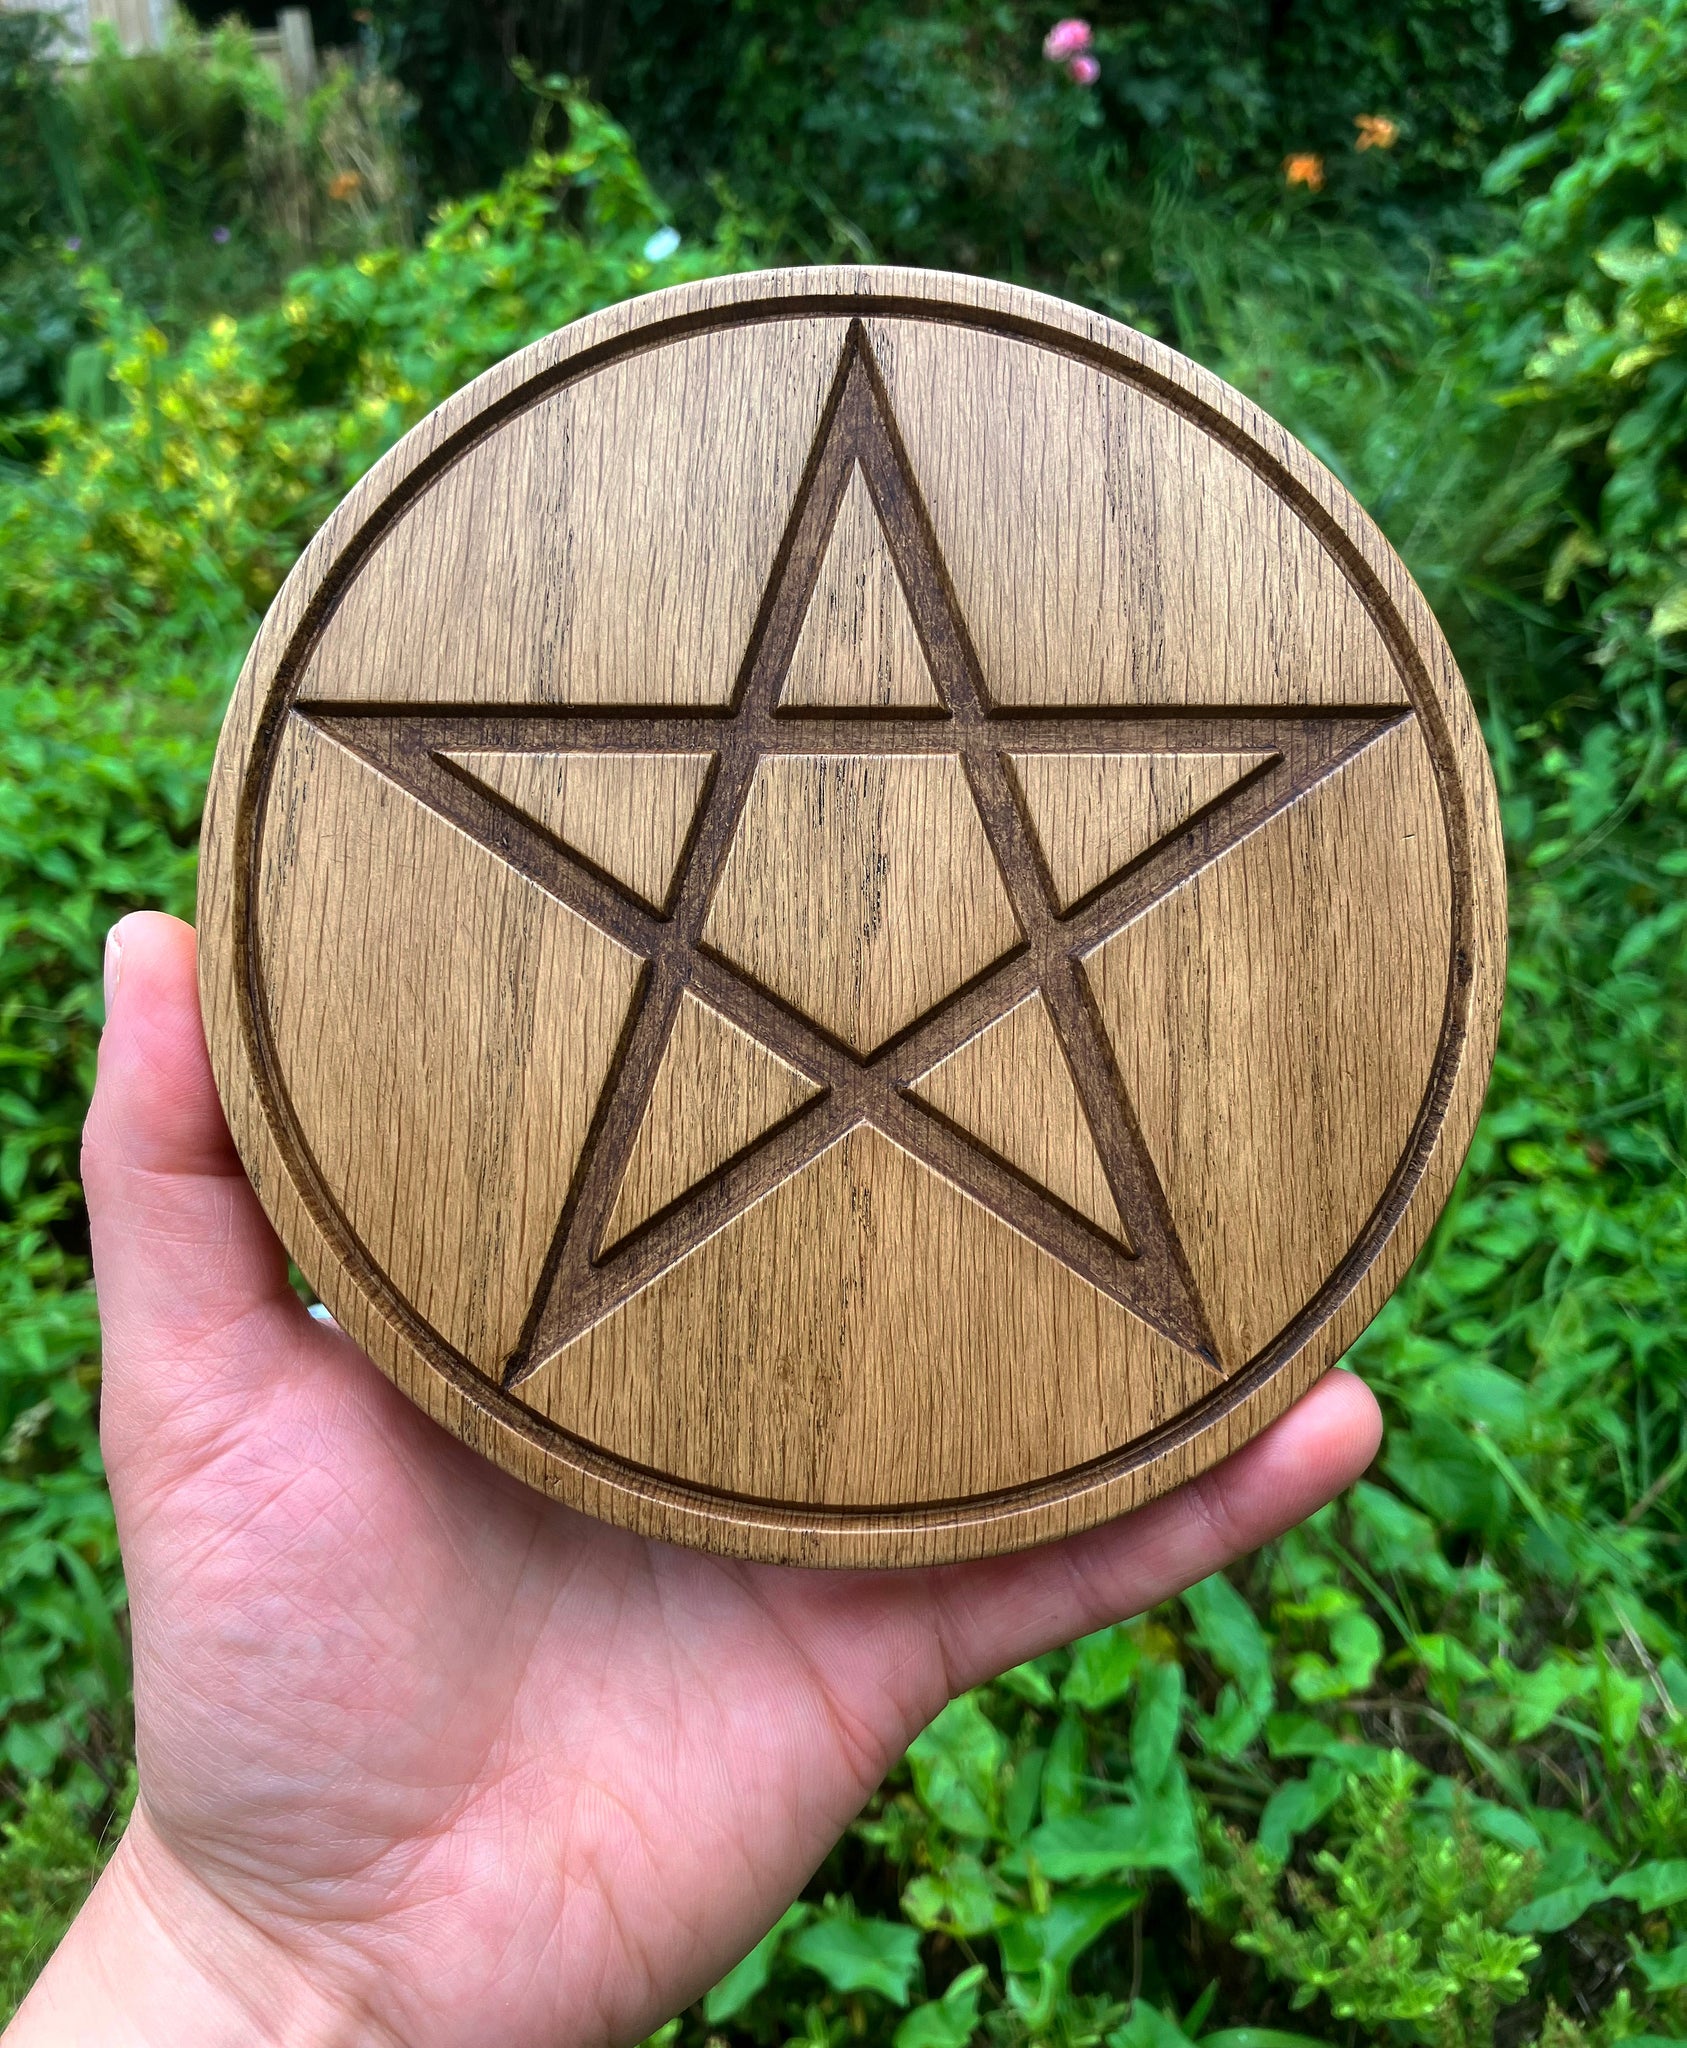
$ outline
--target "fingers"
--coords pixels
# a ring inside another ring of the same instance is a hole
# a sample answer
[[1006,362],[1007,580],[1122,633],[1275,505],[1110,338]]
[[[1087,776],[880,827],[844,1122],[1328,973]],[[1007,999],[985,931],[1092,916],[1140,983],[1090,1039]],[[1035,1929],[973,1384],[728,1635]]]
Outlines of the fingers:
[[174,918],[138,912],[115,927],[107,959],[108,1019],[100,1049],[97,1087],[84,1132],[83,1164],[105,1345],[106,1421],[120,1433],[178,1401],[186,1380],[203,1384],[214,1362],[218,1389],[239,1397],[241,1377],[257,1373],[278,1335],[308,1321],[288,1283],[286,1260],[240,1168],[216,1095],[198,1009],[193,930]]
[[1109,1525],[1037,1552],[946,1572],[937,1593],[948,1676],[952,1688],[962,1690],[1035,1655],[1165,1600],[1306,1518],[1363,1473],[1374,1457],[1382,1434],[1376,1401],[1362,1382],[1346,1371],[1332,1371],[1270,1428],[1227,1460],[1179,1490]]

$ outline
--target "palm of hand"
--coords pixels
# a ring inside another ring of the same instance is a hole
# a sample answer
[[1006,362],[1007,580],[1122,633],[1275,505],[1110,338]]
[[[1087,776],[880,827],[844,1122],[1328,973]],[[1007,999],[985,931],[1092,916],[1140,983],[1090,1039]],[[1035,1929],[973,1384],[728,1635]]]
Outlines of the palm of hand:
[[916,1730],[957,1690],[1010,1663],[1167,1595],[1320,1504],[1375,1448],[1375,1408],[1357,1383],[1337,1374],[1222,1471],[1122,1523],[1025,1558],[916,1574],[819,1574],[724,1563],[615,1532],[545,1502],[435,1430],[337,1332],[311,1322],[287,1287],[285,1262],[230,1151],[205,1064],[185,927],[139,917],[125,924],[122,979],[103,1051],[87,1166],[107,1346],[106,1447],[132,1593],[142,1824],[173,1864],[365,2011],[372,2028],[417,2045],[478,2041],[492,2012],[505,2043],[635,2039],[718,1977],[777,1916]]

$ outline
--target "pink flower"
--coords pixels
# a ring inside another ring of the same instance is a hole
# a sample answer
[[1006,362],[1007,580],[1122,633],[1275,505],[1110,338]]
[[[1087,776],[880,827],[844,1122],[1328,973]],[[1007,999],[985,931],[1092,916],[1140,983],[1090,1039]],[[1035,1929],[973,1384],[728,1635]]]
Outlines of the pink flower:
[[[1043,43],[1043,54],[1049,62],[1060,63],[1078,57],[1080,53],[1088,50],[1092,42],[1092,31],[1088,22],[1080,18],[1066,18],[1059,21],[1050,29]],[[1093,63],[1093,58],[1084,61]]]
[[1072,58],[1066,67],[1069,76],[1077,84],[1084,87],[1094,86],[1099,77],[1099,64],[1093,56],[1085,54]]

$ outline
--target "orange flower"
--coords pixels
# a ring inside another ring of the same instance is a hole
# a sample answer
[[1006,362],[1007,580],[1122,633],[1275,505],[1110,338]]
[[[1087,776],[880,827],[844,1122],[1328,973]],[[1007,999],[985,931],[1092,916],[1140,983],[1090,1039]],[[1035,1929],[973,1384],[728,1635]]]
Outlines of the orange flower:
[[344,170],[334,175],[330,180],[327,187],[328,196],[335,201],[343,201],[351,198],[361,189],[363,181],[357,170]]
[[1322,189],[1324,182],[1324,164],[1321,156],[1309,152],[1290,155],[1284,161],[1283,168],[1286,182],[1292,186],[1299,185],[1315,192]]
[[1363,114],[1355,117],[1355,125],[1358,131],[1356,148],[1360,151],[1376,148],[1386,150],[1392,148],[1397,140],[1399,131],[1396,123],[1387,117],[1379,115]]

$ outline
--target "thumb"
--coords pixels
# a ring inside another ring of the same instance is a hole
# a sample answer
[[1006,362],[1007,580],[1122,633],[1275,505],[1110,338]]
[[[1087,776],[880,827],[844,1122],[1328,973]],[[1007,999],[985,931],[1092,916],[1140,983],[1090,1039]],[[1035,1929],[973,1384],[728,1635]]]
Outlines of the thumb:
[[194,933],[179,919],[136,912],[113,927],[106,953],[108,1021],[100,1045],[96,1091],[85,1127],[82,1159],[104,1342],[103,1435],[114,1467],[128,1445],[144,1440],[150,1457],[172,1444],[190,1456],[247,1406],[279,1342],[297,1342],[311,1330],[307,1312],[289,1285],[286,1258],[245,1178],[217,1100],[197,1001]]

